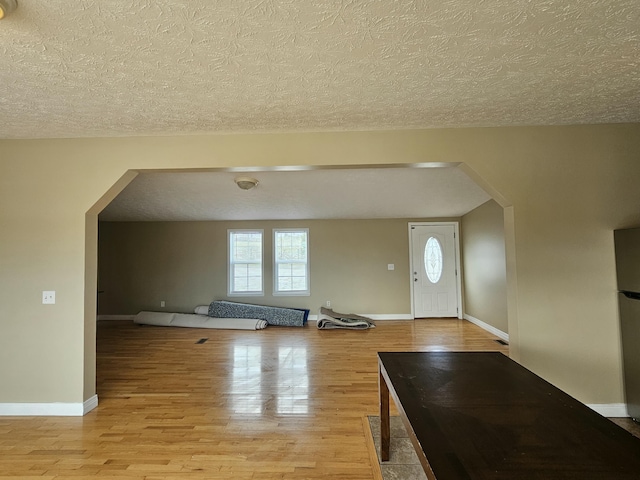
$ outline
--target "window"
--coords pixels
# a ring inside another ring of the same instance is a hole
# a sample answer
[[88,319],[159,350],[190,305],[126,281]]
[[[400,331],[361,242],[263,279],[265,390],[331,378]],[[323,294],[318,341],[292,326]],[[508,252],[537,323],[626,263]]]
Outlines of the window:
[[441,245],[437,238],[431,236],[427,241],[425,246],[424,259],[426,273],[430,282],[434,284],[438,283],[441,277],[443,270],[443,254]]
[[310,295],[309,280],[308,243],[308,229],[283,229],[279,230],[274,230],[274,295]]
[[263,230],[228,230],[229,254],[229,272],[228,295],[263,295]]

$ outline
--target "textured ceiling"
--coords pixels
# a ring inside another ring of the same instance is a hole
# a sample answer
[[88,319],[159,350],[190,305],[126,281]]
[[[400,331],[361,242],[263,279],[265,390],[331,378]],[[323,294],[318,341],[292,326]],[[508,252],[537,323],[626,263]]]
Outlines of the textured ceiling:
[[[426,218],[439,217],[458,217],[487,201],[490,197],[457,167],[441,168],[394,168],[326,169],[302,171],[258,171],[250,173],[213,172],[203,173],[140,173],[100,215],[101,221],[146,221],[306,219]],[[258,186],[248,191],[240,190],[233,181],[235,177],[248,175],[260,180]]]
[[296,0],[45,0],[19,0],[19,9],[0,23],[0,138],[72,137],[181,134],[242,131],[389,129],[401,128],[640,122],[640,0],[429,0],[401,1],[379,0],[333,0],[312,2]]

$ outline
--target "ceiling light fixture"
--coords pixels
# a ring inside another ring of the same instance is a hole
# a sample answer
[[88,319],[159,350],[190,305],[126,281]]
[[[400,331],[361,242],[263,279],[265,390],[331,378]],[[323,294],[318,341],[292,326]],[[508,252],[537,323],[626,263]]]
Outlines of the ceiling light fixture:
[[17,0],[0,0],[0,20],[7,16],[17,8]]
[[236,177],[234,180],[238,187],[244,190],[249,190],[253,188],[259,183],[256,179],[249,177]]

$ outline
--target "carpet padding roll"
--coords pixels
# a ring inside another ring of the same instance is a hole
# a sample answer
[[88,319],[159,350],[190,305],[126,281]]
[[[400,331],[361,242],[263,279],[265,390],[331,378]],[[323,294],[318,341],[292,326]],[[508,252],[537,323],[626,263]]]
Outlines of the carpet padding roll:
[[134,323],[158,326],[187,327],[194,328],[221,329],[258,330],[267,328],[267,322],[261,319],[245,318],[213,318],[205,315],[162,312],[140,311],[134,318]]
[[209,308],[208,315],[212,317],[245,318],[256,318],[264,320],[270,325],[291,326],[304,326],[307,320],[310,310],[266,306],[224,301],[215,301],[210,304]]

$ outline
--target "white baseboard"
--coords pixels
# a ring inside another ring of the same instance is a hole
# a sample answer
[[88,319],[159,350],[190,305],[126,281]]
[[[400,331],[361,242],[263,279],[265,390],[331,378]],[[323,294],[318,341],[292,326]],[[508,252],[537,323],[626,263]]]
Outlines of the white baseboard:
[[393,321],[396,320],[414,320],[414,317],[410,314],[366,314],[362,316],[364,316],[372,319],[373,320]]
[[[390,320],[415,320],[411,314],[359,314],[373,320],[383,320],[385,321]],[[128,320],[132,321],[135,319],[135,315],[97,315],[97,321],[124,320]],[[311,315],[311,313],[308,317],[308,321],[317,321],[317,315]]]
[[463,316],[463,318],[498,337],[507,342],[509,341],[509,335],[506,333],[472,316],[465,313]]
[[0,403],[0,416],[82,416],[97,407],[99,398],[95,395],[82,403]]
[[[397,320],[415,320],[411,314],[358,314],[371,319],[372,320],[392,321]],[[318,315],[308,315],[308,321],[317,321]]]
[[587,406],[601,415],[605,417],[629,417],[627,410],[626,404],[622,403],[615,403],[613,404],[587,404]]
[[98,397],[97,395],[93,395],[93,396],[83,402],[83,415],[85,415],[94,409],[98,406]]
[[129,320],[133,321],[135,317],[135,315],[98,315],[97,317],[97,321],[118,320]]

